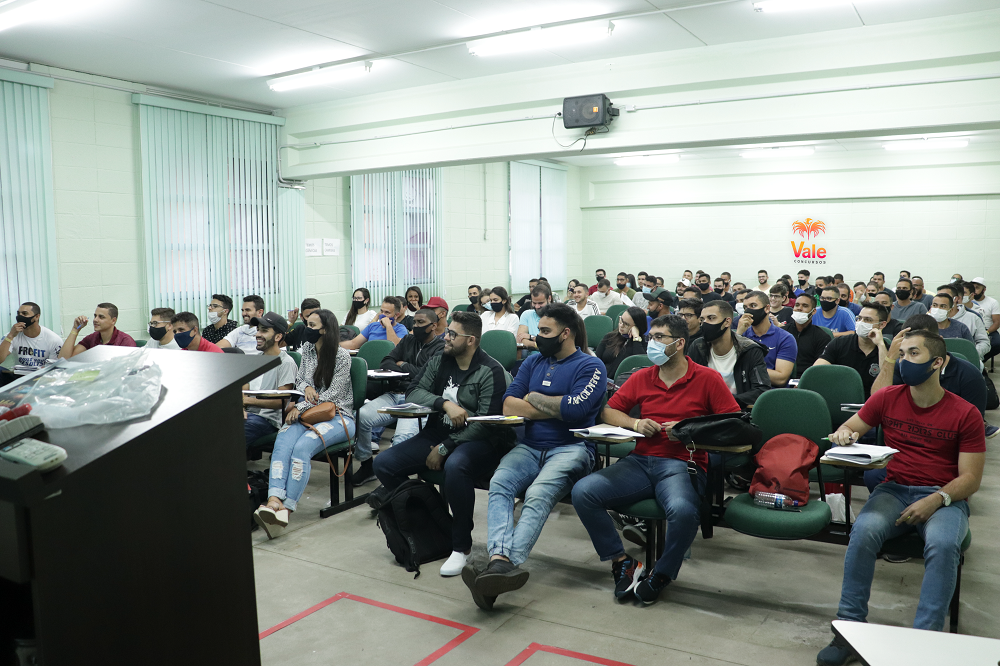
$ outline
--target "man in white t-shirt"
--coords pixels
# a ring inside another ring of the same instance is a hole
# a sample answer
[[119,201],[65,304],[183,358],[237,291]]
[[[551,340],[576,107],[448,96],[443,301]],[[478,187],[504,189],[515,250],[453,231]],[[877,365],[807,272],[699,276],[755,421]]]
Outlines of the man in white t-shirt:
[[[262,316],[253,318],[250,323],[254,326],[258,354],[279,357],[280,365],[251,380],[248,385],[244,385],[243,390],[290,390],[294,388],[298,367],[295,360],[280,346],[289,328],[284,317],[272,312],[268,312]],[[260,437],[278,432],[282,424],[282,399],[263,399],[243,394],[243,401],[245,418],[244,427],[247,448]]]
[[974,277],[970,284],[974,290],[974,304],[978,306],[978,310],[982,317],[991,343],[991,349],[984,357],[984,362],[1000,353],[1000,333],[998,329],[1000,325],[1000,303],[995,299],[986,295],[986,285],[983,277]]
[[257,294],[244,297],[241,310],[244,324],[228,334],[217,344],[221,348],[232,347],[241,349],[246,355],[254,355],[262,353],[258,350],[256,332],[256,327],[251,324],[251,319],[263,317],[265,313],[265,307],[264,300]]
[[40,306],[32,302],[25,302],[19,308],[16,314],[16,322],[0,344],[0,362],[4,361],[12,352],[17,355],[17,365],[36,367],[44,366],[48,359],[56,360],[62,345],[61,337],[49,329],[40,325]]
[[573,306],[581,318],[585,318],[594,315],[600,315],[601,312],[596,302],[589,298],[589,286],[581,284],[575,287],[572,292]]
[[146,344],[146,349],[163,349],[180,350],[180,347],[174,339],[173,332],[173,328],[170,322],[176,313],[172,308],[155,308],[151,310],[148,332],[150,339]]

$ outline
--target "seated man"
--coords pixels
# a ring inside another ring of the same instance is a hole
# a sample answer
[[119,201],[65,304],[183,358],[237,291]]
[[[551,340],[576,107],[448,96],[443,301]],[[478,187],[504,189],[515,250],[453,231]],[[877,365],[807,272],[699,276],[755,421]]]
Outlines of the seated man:
[[634,304],[634,299],[637,292],[629,286],[628,279],[628,275],[621,271],[616,277],[616,287],[615,291],[622,299],[624,304],[630,307]]
[[764,345],[768,350],[765,355],[765,362],[772,387],[781,388],[786,386],[794,371],[798,353],[796,340],[791,334],[772,323],[768,316],[768,297],[763,292],[753,291],[744,299],[745,313],[739,318],[736,329],[737,334]]
[[[686,322],[688,333],[686,337],[685,354],[689,354],[690,348],[694,342],[702,337],[701,323],[700,319],[703,307],[703,304],[700,298],[691,298],[678,301],[676,314],[682,318]],[[658,316],[669,314],[668,310],[658,312]]]
[[209,324],[202,330],[202,337],[217,344],[238,327],[238,323],[230,319],[233,307],[233,300],[225,294],[214,294],[208,306],[208,318]]
[[534,354],[536,349],[535,337],[538,335],[540,318],[539,313],[544,307],[552,302],[551,291],[548,286],[536,284],[529,293],[530,301],[521,313],[516,341],[524,346],[528,355]]
[[840,294],[839,290],[836,286],[825,287],[820,293],[820,305],[822,310],[815,313],[813,319],[814,324],[830,329],[834,333],[834,337],[849,336],[855,332],[855,318],[850,311],[839,306]]
[[[483,610],[491,610],[497,595],[518,589],[527,582],[528,572],[519,568],[529,555],[553,506],[569,492],[575,482],[590,472],[595,458],[593,445],[575,437],[570,428],[585,428],[594,425],[605,394],[606,381],[604,364],[598,359],[580,350],[586,336],[583,320],[566,304],[551,304],[542,309],[536,341],[539,353],[528,357],[505,394],[503,411],[505,415],[526,417],[524,438],[502,460],[490,483],[488,514],[488,552],[492,558],[484,572],[476,572],[470,564],[463,571],[463,580],[470,589],[474,600]],[[514,525],[514,502],[523,492],[524,500],[518,523]]]
[[386,296],[383,300],[378,317],[364,328],[358,335],[349,340],[341,342],[340,346],[346,349],[358,349],[369,340],[388,340],[395,345],[408,334],[406,328],[399,322],[403,316],[403,306],[401,301],[393,296]]
[[[287,335],[284,339],[287,347],[292,350],[297,350],[305,341],[306,322],[311,314],[322,308],[320,301],[315,298],[305,298],[301,303],[300,308],[292,310],[289,314],[288,321],[288,327],[289,331]],[[295,324],[300,318],[302,325],[296,328]]]
[[376,478],[373,466],[372,430],[383,428],[396,421],[396,427],[392,442],[395,447],[418,433],[420,420],[416,419],[397,419],[387,414],[380,414],[378,410],[406,403],[406,393],[413,385],[420,371],[432,357],[441,352],[447,343],[435,334],[438,317],[434,310],[425,307],[415,312],[412,332],[403,338],[382,361],[379,369],[410,373],[407,378],[395,380],[388,383],[383,394],[369,401],[358,411],[355,459],[361,465],[353,475],[352,482],[356,488]]
[[713,291],[717,296],[731,305],[735,305],[735,297],[726,291],[727,284],[724,278],[720,276],[715,279],[713,283]]
[[218,344],[219,348],[233,347],[241,349],[245,354],[252,355],[260,354],[257,347],[256,328],[250,324],[252,319],[262,317],[265,313],[265,304],[263,299],[256,295],[244,296],[241,311],[244,324],[229,333]]
[[[672,426],[683,419],[710,414],[738,412],[739,406],[718,373],[690,361],[685,356],[687,325],[679,316],[667,315],[654,320],[646,354],[655,365],[638,370],[611,398],[602,414],[604,423],[638,431],[646,437],[638,440],[634,451],[611,466],[581,479],[572,490],[573,503],[602,561],[610,561],[615,583],[615,599],[622,599],[633,593],[645,604],[653,603],[665,587],[677,578],[684,556],[697,534],[702,493],[705,487],[708,458],[706,452],[696,452],[693,459],[698,466],[696,484],[688,471],[689,452],[671,433]],[[667,517],[667,537],[662,555],[643,579],[644,564],[626,554],[608,511],[643,499],[655,499]],[[631,418],[628,414],[637,406],[641,407],[642,419]]]
[[[821,357],[815,361],[815,365],[840,365],[854,368],[861,378],[866,400],[870,396],[873,384],[880,371],[879,351],[876,345],[875,338],[882,335],[889,313],[888,308],[880,304],[869,301],[863,305],[861,313],[857,318],[856,329],[846,336],[835,338],[828,344]],[[882,293],[880,297],[889,298]]]
[[783,283],[780,282],[769,288],[768,297],[769,304],[768,309],[772,322],[784,327],[788,330],[788,326],[792,319],[792,315],[793,307],[784,305],[788,299],[789,291],[788,287]]
[[584,319],[590,316],[602,314],[596,302],[589,297],[589,289],[587,285],[583,284],[578,284],[571,293],[572,301],[567,303],[576,310],[579,316]]
[[174,339],[182,350],[223,353],[221,348],[205,339],[199,332],[199,321],[193,313],[183,312],[175,315],[170,319],[174,335]]
[[815,313],[815,299],[811,296],[803,294],[797,297],[791,316],[793,323],[783,326],[795,339],[797,347],[796,364],[796,376],[800,378],[807,368],[812,366],[822,354],[831,340],[830,336],[824,330],[812,323],[812,318]]
[[836,285],[839,290],[840,296],[839,306],[848,309],[856,317],[860,312],[860,305],[851,301],[852,292],[850,287],[845,282],[841,282]]
[[[889,313],[888,317],[882,330],[883,334],[891,338],[898,334],[903,327],[903,321],[892,318],[892,313],[893,297],[883,290],[869,296],[872,301],[886,308]],[[871,284],[867,289],[871,290]]]
[[150,339],[145,346],[148,349],[166,349],[179,350],[180,348],[174,339],[173,331],[170,321],[176,312],[171,308],[154,308],[151,312],[148,331]]
[[910,299],[913,292],[912,281],[907,277],[901,276],[897,282],[895,293],[896,300],[891,309],[891,317],[899,321],[904,321],[915,314],[928,314],[928,308],[921,302]]
[[707,274],[701,274],[697,276],[694,284],[698,291],[699,296],[704,303],[714,300],[722,300],[722,297],[714,291],[711,285],[710,278]]
[[77,337],[79,332],[88,322],[88,318],[84,316],[75,317],[73,327],[62,346],[58,354],[59,358],[70,358],[98,345],[105,345],[129,347],[135,347],[136,343],[131,336],[119,330],[115,327],[118,317],[118,309],[113,303],[99,303],[95,309],[93,322],[94,332],[88,335],[77,344]]
[[975,340],[970,330],[962,322],[948,318],[954,306],[954,299],[950,292],[941,292],[933,296],[931,309],[928,313],[937,323],[939,335],[946,339],[953,338],[959,338],[964,339],[975,344]]
[[59,335],[40,324],[40,306],[33,302],[25,302],[20,305],[15,318],[15,322],[7,335],[0,344],[0,362],[4,362],[11,352],[16,353],[18,366],[41,367],[49,360],[56,360],[64,343]]
[[[967,499],[980,487],[985,459],[985,440],[981,416],[975,407],[941,387],[939,374],[947,354],[943,338],[925,331],[909,331],[900,345],[900,373],[905,385],[888,387],[875,393],[858,412],[828,438],[837,446],[851,443],[877,425],[883,428],[885,444],[898,450],[887,466],[887,480],[875,488],[854,524],[845,559],[842,591],[837,616],[839,620],[866,622],[876,557],[886,540],[916,531],[924,540],[925,572],[913,628],[942,631],[955,586],[962,543],[967,533],[969,509]],[[839,636],[818,654],[816,662],[822,666],[844,665],[853,655],[850,648]]]
[[750,407],[763,392],[772,388],[765,361],[765,353],[761,344],[736,334],[731,328],[733,309],[728,303],[719,299],[704,304],[700,318],[702,338],[692,343],[689,357],[696,363],[713,369],[720,373],[725,383],[742,409]]
[[608,309],[615,305],[626,305],[620,294],[612,290],[610,281],[604,278],[598,282],[598,289],[591,295],[591,299],[597,304],[601,315],[606,314]]
[[514,311],[519,314],[527,310],[530,303],[532,290],[536,287],[539,281],[537,278],[529,279],[527,292],[514,304]]
[[449,307],[447,302],[442,297],[434,296],[429,299],[424,307],[433,310],[437,316],[437,320],[432,327],[437,337],[444,341],[446,332],[448,325]]
[[[256,391],[273,390],[293,390],[298,367],[294,359],[284,351],[281,345],[288,330],[288,324],[284,317],[269,311],[262,317],[254,317],[250,323],[257,329],[256,337],[259,352],[264,356],[278,356],[281,364],[252,379],[243,389]],[[276,433],[282,426],[283,418],[281,411],[283,404],[282,399],[264,399],[243,394],[245,440],[248,448],[255,441],[263,436]]]
[[[983,368],[983,358],[990,352],[991,346],[984,322],[981,316],[965,307],[963,298],[964,294],[961,285],[947,284],[939,287],[936,293],[946,293],[952,296],[953,306],[947,315],[951,319],[962,323],[971,331],[979,357],[979,367]],[[927,297],[929,302],[933,303],[933,296],[928,293]]]
[[447,331],[442,353],[432,355],[406,394],[406,400],[441,411],[430,418],[430,425],[408,439],[379,454],[374,464],[375,474],[386,489],[395,489],[411,475],[428,469],[445,471],[445,494],[453,515],[452,534],[453,553],[440,568],[441,576],[455,576],[462,572],[471,551],[476,481],[490,479],[504,455],[514,446],[514,431],[510,428],[466,421],[471,416],[498,415],[502,413],[504,396],[511,378],[498,362],[479,348],[483,320],[473,312],[456,312]]

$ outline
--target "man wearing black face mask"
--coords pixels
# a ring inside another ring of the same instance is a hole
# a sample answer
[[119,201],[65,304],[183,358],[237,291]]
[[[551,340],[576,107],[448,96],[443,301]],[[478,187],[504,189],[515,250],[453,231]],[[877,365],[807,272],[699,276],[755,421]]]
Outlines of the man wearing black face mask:
[[911,296],[913,292],[912,281],[908,278],[901,277],[897,282],[895,294],[896,298],[896,302],[892,305],[891,314],[892,318],[900,321],[904,321],[912,316],[920,314],[927,314],[928,310],[922,302],[911,300]]
[[849,309],[839,307],[840,291],[835,285],[823,289],[820,295],[820,305],[822,309],[814,313],[813,324],[832,330],[834,337],[852,335],[855,331],[855,318]]
[[714,280],[714,293],[720,298],[733,305],[735,304],[735,298],[733,295],[726,292],[726,283],[723,277],[719,277]]
[[151,312],[148,331],[150,339],[145,346],[148,349],[167,349],[180,350],[180,347],[174,339],[173,330],[170,322],[175,313],[174,309],[168,308],[154,308]]
[[40,367],[49,359],[56,360],[62,345],[62,339],[51,330],[40,325],[40,308],[36,303],[27,302],[20,305],[16,314],[15,323],[0,344],[0,362],[4,361],[12,351],[16,353],[18,366]]
[[841,282],[835,285],[838,288],[840,297],[839,304],[840,307],[848,309],[855,317],[860,314],[861,306],[850,301],[851,289],[846,283]]
[[710,279],[707,274],[700,274],[696,279],[695,284],[699,291],[700,296],[704,304],[705,303],[715,300],[723,300],[721,296],[712,289]]
[[802,270],[797,275],[798,287],[794,290],[794,294],[796,297],[804,293],[811,296],[815,295],[816,291],[814,287],[809,284],[810,271],[806,270]]
[[[361,465],[353,477],[353,484],[358,487],[374,479],[371,441],[372,431],[377,428],[384,428],[396,420],[391,415],[379,414],[377,410],[395,406],[406,402],[406,392],[429,359],[444,349],[445,341],[435,334],[438,317],[434,310],[426,307],[414,313],[414,323],[410,334],[403,337],[390,353],[383,358],[379,369],[409,373],[409,377],[390,382],[385,393],[368,402],[358,412],[355,458]],[[392,442],[394,446],[414,436],[419,430],[418,419],[401,419],[397,421]]]
[[753,404],[763,392],[772,388],[765,360],[765,351],[761,344],[748,339],[731,330],[731,324],[734,314],[732,307],[722,299],[704,304],[700,317],[702,338],[691,343],[689,355],[692,361],[711,368],[719,372],[741,407],[745,409]]
[[768,297],[762,292],[754,291],[747,295],[743,302],[745,311],[738,321],[737,334],[764,345],[768,350],[765,357],[765,362],[772,387],[785,387],[794,370],[798,352],[796,340],[791,334],[772,323],[769,317]]

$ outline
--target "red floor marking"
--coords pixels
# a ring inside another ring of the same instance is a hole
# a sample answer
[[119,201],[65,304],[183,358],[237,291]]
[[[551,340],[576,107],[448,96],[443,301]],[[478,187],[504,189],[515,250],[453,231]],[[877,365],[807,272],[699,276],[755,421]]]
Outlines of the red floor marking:
[[520,666],[526,662],[533,654],[540,652],[544,652],[568,657],[602,666],[633,666],[622,662],[616,661],[593,656],[556,647],[542,645],[537,643],[533,643],[505,666]]
[[[347,593],[342,592],[260,633],[258,638],[261,640],[286,627],[320,610],[341,599],[346,599],[370,605],[379,608],[439,624],[462,631],[460,635],[418,662],[413,666],[427,666],[449,652],[476,633],[480,629],[456,622]],[[612,666],[628,666],[620,665],[616,662],[594,662],[602,663]],[[550,651],[558,648],[545,648]]]

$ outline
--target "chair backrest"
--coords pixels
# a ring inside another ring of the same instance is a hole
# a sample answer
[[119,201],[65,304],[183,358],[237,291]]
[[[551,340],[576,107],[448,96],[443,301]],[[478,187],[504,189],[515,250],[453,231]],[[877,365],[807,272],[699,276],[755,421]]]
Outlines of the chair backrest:
[[508,331],[502,330],[493,330],[486,332],[482,335],[480,345],[483,350],[503,366],[505,370],[510,371],[516,361],[517,352],[517,348],[515,336]]
[[616,384],[619,377],[638,368],[648,367],[654,365],[647,355],[638,354],[626,357],[619,365],[615,373],[614,379]]
[[240,348],[236,347],[223,347],[222,350],[224,353],[235,354],[245,354],[244,350]]
[[959,352],[949,350],[949,354],[954,358],[956,358],[972,363],[972,361],[963,354]]
[[961,354],[967,360],[978,367],[980,361],[980,357],[974,343],[964,338],[945,338],[946,349],[950,352],[956,352]]
[[369,340],[362,344],[357,354],[356,358],[361,358],[365,360],[369,369],[378,369],[384,357],[391,352],[394,346],[389,340]]
[[352,325],[342,324],[340,328],[345,328],[351,330],[354,336],[360,335],[360,329],[356,326]]
[[863,384],[860,376],[854,368],[845,366],[833,365],[822,365],[807,368],[801,377],[797,390],[806,390],[815,392],[821,395],[825,401],[829,411],[831,427],[836,429],[852,416],[852,412],[845,412],[841,410],[841,405],[845,403],[861,403],[865,401]]
[[298,367],[302,366],[301,365],[301,353],[294,351],[285,351],[291,357],[292,357]]
[[364,359],[356,356],[351,358],[351,364],[350,373],[353,395],[353,403],[356,419],[358,410],[364,405],[366,399],[367,379],[368,364]]
[[605,335],[613,330],[614,325],[611,317],[604,315],[593,315],[584,319],[585,328],[587,333],[588,344],[593,348],[597,347],[601,340]]
[[135,342],[137,347],[145,347],[148,341],[143,339],[136,339]]
[[614,305],[608,308],[606,315],[612,319],[613,323],[613,327],[617,327],[621,314],[627,311],[628,307],[622,303],[618,305]]
[[300,318],[291,328],[289,332],[294,331],[294,330],[303,327],[305,324]]
[[817,325],[817,329],[818,328],[827,334],[831,340],[835,337],[832,330],[828,328],[820,326]]
[[830,447],[830,442],[822,441],[833,431],[826,402],[820,394],[800,387],[795,389],[775,389],[764,392],[755,402],[752,412],[752,420],[763,432],[761,444],[778,434],[791,433],[806,437],[819,446],[820,451],[825,451]]

